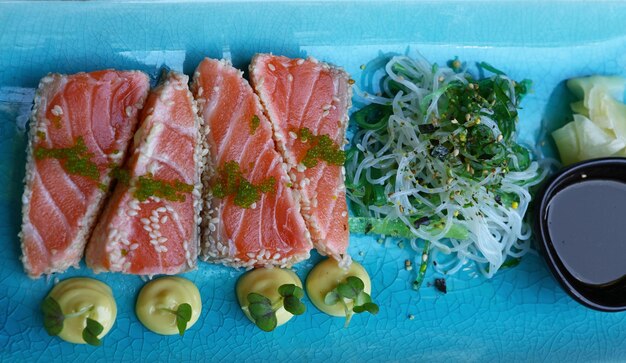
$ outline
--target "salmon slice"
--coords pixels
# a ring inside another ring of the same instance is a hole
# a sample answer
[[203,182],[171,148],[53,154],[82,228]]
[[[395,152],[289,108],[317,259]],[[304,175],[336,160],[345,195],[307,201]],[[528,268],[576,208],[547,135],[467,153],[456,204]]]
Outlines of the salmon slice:
[[142,107],[149,89],[149,78],[141,72],[106,70],[72,75],[50,74],[42,79],[35,97],[30,129],[22,212],[23,217],[22,228],[20,233],[23,265],[28,275],[32,278],[56,272],[62,272],[71,266],[78,267],[86,243],[111,182],[110,171],[124,160],[127,148],[136,126],[138,110]]
[[348,117],[348,110],[351,105],[351,89],[349,75],[341,69],[313,59],[294,59],[266,54],[257,54],[250,65],[251,82],[263,105],[272,124],[278,148],[282,153],[289,167],[289,174],[294,182],[294,186],[301,194],[302,211],[316,248],[322,254],[331,256],[338,260],[350,260],[346,252],[349,241],[348,219],[344,180],[345,169],[340,161],[333,164],[319,159],[314,167],[304,160],[314,143],[302,138],[301,132],[306,128],[317,138],[325,135],[333,142],[336,149],[343,148]]
[[[265,118],[260,102],[247,81],[242,78],[242,73],[226,62],[206,58],[200,63],[194,75],[192,89],[198,103],[199,113],[205,121],[210,158],[204,180],[207,185],[203,215],[203,254],[206,259],[236,267],[253,267],[274,265],[286,267],[309,257],[309,252],[312,247],[310,236],[300,211],[298,196],[290,187],[290,181],[281,155],[275,150],[270,122]],[[244,196],[256,195],[246,206]],[[230,194],[223,192],[229,188],[228,180],[233,181]],[[228,177],[228,170],[240,177]]]
[[141,115],[141,124],[134,138],[130,157],[125,167],[128,173],[127,178],[121,177],[96,227],[87,247],[86,264],[96,272],[109,271],[145,275],[181,273],[196,267],[199,244],[199,232],[201,200],[201,176],[203,165],[203,148],[200,136],[201,119],[197,115],[197,108],[187,85],[189,77],[175,72],[170,72],[163,76],[160,84],[149,95]]

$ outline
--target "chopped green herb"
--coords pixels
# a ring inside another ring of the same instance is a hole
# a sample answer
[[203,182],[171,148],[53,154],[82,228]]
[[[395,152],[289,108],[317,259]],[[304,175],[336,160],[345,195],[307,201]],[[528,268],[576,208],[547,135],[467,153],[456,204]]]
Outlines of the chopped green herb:
[[130,183],[130,172],[127,170],[119,166],[113,166],[110,173],[111,177],[116,180],[120,183],[124,185],[129,185]]
[[254,115],[251,120],[250,125],[250,133],[251,135],[255,133],[256,129],[260,126],[260,118],[256,115]]
[[193,186],[189,185],[177,180],[175,181],[167,181],[154,179],[151,173],[138,177],[136,184],[136,188],[133,194],[139,201],[144,201],[153,196],[176,202],[184,202],[186,198],[185,194],[193,191]]
[[40,140],[44,140],[46,139],[46,135],[45,132],[41,131],[38,131],[37,130],[36,135]]
[[95,180],[99,180],[100,174],[97,164],[96,164],[90,160],[94,155],[93,153],[89,152],[81,135],[76,140],[74,146],[67,148],[53,148],[49,149],[41,146],[37,146],[34,151],[34,155],[36,159],[41,160],[48,158],[58,159],[61,163],[66,171],[71,174],[83,176]]
[[234,201],[235,205],[245,208],[249,208],[261,198],[261,193],[273,192],[276,184],[276,179],[272,177],[267,178],[257,185],[255,185],[245,179],[238,163],[234,161],[228,161],[217,174],[218,176],[213,188],[213,195],[218,198],[223,198],[227,196],[234,196]]
[[346,160],[346,156],[343,150],[336,144],[332,141],[328,135],[315,135],[307,128],[301,128],[297,133],[300,141],[311,145],[312,146],[308,149],[302,162],[303,165],[309,168],[315,167],[319,161],[323,161],[333,165],[343,165]]

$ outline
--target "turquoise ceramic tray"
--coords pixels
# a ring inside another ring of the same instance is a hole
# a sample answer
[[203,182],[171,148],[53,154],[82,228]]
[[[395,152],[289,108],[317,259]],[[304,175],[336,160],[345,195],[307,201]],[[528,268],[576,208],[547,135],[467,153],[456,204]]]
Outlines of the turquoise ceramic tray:
[[[38,305],[54,282],[27,279],[19,262],[19,229],[25,142],[24,130],[34,88],[41,77],[51,71],[68,73],[105,68],[140,69],[154,75],[162,65],[190,73],[204,56],[231,57],[236,66],[244,67],[255,52],[270,52],[292,56],[312,56],[344,66],[358,82],[359,66],[382,52],[420,52],[433,61],[443,62],[457,55],[468,62],[487,61],[507,71],[514,78],[531,78],[535,81],[534,93],[525,100],[520,123],[520,138],[532,146],[543,119],[550,130],[565,121],[568,100],[562,82],[569,77],[593,74],[626,74],[626,3],[597,2],[592,5],[581,2],[409,2],[361,3],[334,1],[294,3],[227,2],[151,2],[70,2],[0,3],[0,242],[3,252],[0,256],[0,361],[141,361],[256,360],[371,361],[427,360],[431,361],[612,360],[626,357],[626,313],[607,314],[589,310],[572,301],[558,286],[537,253],[525,257],[519,266],[500,272],[494,279],[468,278],[466,274],[448,278],[447,296],[426,285],[418,292],[410,290],[411,272],[404,271],[404,259],[416,257],[407,249],[401,249],[391,240],[382,246],[369,238],[352,237],[350,253],[371,272],[374,298],[382,308],[378,316],[356,316],[347,330],[342,321],[320,313],[308,302],[309,312],[271,333],[263,333],[248,322],[235,301],[234,283],[241,272],[201,262],[198,271],[186,275],[201,289],[204,308],[198,324],[184,336],[161,337],[145,330],[134,315],[134,300],[143,282],[139,277],[104,274],[95,276],[112,286],[119,308],[117,323],[100,348],[67,344],[44,333]],[[58,277],[93,276],[85,268]],[[304,262],[295,269],[304,277],[313,262]]]

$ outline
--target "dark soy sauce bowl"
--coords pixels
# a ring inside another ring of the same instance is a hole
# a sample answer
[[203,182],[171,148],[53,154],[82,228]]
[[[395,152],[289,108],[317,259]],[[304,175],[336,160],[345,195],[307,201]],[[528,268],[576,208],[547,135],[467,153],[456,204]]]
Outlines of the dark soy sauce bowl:
[[[564,189],[575,184],[582,183],[593,180],[598,181],[613,181],[626,183],[626,158],[602,158],[582,162],[571,166],[559,172],[545,183],[535,199],[534,206],[534,231],[540,248],[548,265],[556,279],[567,293],[578,302],[590,308],[602,311],[615,312],[626,310],[626,275],[605,284],[591,284],[581,281],[570,272],[558,252],[551,238],[548,216],[550,203],[555,196]],[[626,235],[616,235],[615,240],[626,244]],[[588,253],[593,254],[595,249],[589,248]],[[626,212],[623,218],[626,225]],[[626,264],[626,256],[624,256],[624,264]]]

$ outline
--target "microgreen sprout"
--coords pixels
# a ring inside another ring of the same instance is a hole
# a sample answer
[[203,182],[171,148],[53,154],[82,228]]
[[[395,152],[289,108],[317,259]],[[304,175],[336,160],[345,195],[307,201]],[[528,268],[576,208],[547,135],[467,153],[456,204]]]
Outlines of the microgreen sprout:
[[[349,325],[351,319],[354,313],[359,313],[368,312],[374,315],[378,313],[379,309],[378,305],[373,302],[370,295],[364,291],[364,284],[362,280],[355,276],[349,276],[345,282],[338,284],[336,288],[330,291],[325,295],[324,302],[327,305],[331,306],[337,304],[342,304],[345,310],[346,318],[345,328]],[[349,308],[348,303],[352,301],[352,309]]]
[[183,303],[178,306],[176,310],[169,309],[165,308],[158,309],[162,311],[168,312],[176,316],[176,322],[179,333],[179,335],[183,336],[187,328],[187,323],[191,320],[192,314],[192,309],[191,305],[187,303]]
[[275,329],[277,325],[277,321],[276,312],[282,307],[291,314],[296,315],[302,315],[306,310],[306,306],[300,301],[304,296],[304,290],[295,284],[283,284],[278,289],[280,298],[273,302],[267,297],[257,293],[251,293],[247,295],[248,304],[247,309],[255,324],[263,331],[269,332]]
[[[94,305],[85,306],[76,312],[68,314],[64,314],[58,302],[53,297],[49,296],[44,299],[41,306],[44,316],[44,327],[47,333],[51,336],[57,336],[62,332],[65,319],[77,317],[88,314],[94,310]],[[86,326],[82,332],[82,336],[86,343],[96,346],[101,346],[101,341],[97,336],[103,332],[104,328],[99,322],[87,316],[86,321]]]

